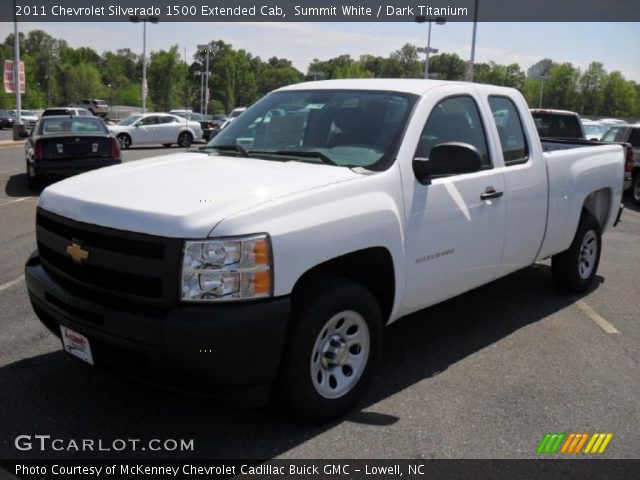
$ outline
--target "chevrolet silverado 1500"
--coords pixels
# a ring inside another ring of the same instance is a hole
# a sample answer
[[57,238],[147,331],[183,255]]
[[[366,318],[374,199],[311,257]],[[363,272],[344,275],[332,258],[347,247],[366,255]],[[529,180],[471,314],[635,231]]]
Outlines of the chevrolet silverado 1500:
[[418,80],[337,80],[294,85],[272,92],[247,110],[199,151],[174,154],[102,169],[56,183],[42,192],[37,211],[37,250],[25,265],[30,302],[41,321],[62,339],[64,348],[87,362],[124,368],[142,377],[172,385],[207,388],[216,396],[237,395],[257,401],[277,400],[297,416],[317,420],[335,417],[353,406],[370,380],[381,355],[383,327],[406,315],[462,293],[551,256],[554,282],[564,290],[579,292],[589,288],[598,267],[603,232],[614,225],[621,211],[624,154],[621,145],[580,146],[545,152],[526,102],[516,90],[479,84]]

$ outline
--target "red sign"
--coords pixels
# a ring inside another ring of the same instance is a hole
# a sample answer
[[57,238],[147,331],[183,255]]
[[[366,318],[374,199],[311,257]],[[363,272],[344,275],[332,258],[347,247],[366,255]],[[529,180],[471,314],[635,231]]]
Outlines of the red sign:
[[[5,92],[11,94],[15,93],[14,86],[14,61],[10,60],[5,60],[4,71],[4,84]],[[24,62],[20,62],[19,67],[19,71],[20,93],[25,94],[25,71]]]

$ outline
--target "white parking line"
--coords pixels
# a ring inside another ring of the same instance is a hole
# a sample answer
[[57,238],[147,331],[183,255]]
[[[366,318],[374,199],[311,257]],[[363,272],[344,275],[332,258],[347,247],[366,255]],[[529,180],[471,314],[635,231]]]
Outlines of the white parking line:
[[35,198],[33,197],[22,197],[17,199],[2,203],[0,203],[0,207],[16,203],[31,199]]
[[22,275],[12,280],[1,285],[0,286],[0,292],[1,292],[19,283],[24,280],[24,275]]
[[599,326],[607,333],[614,334],[620,333],[616,328],[595,311],[587,304],[581,300],[578,300],[574,305],[585,314],[593,321]]

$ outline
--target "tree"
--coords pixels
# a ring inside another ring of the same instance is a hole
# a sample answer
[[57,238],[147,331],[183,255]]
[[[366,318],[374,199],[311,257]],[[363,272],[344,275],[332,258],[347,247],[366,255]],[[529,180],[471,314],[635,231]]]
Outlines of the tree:
[[606,73],[601,63],[597,62],[592,62],[580,78],[579,83],[579,88],[582,102],[580,110],[580,114],[592,115],[596,115],[602,111],[603,103],[604,84],[606,79]]
[[607,116],[621,117],[631,116],[638,113],[635,109],[637,98],[637,91],[631,82],[626,81],[623,75],[618,71],[612,71],[606,78],[604,82],[603,97],[603,114]]
[[578,82],[580,75],[580,71],[574,67],[571,63],[555,64],[548,72],[547,76],[551,78],[544,83],[544,106],[551,108],[562,109],[576,111],[580,105]]
[[177,106],[181,106],[183,101],[182,94],[185,85],[186,67],[182,61],[178,52],[178,46],[174,45],[168,51],[162,50],[151,53],[148,69],[147,81],[149,90],[149,96],[156,110],[163,111],[168,111]]
[[421,78],[424,70],[422,63],[419,59],[418,51],[416,46],[406,43],[401,49],[394,52],[390,55],[390,58],[398,62],[402,69],[402,78]]
[[436,78],[444,80],[456,80],[460,81],[465,79],[466,65],[465,61],[456,54],[441,53],[430,58],[429,67],[430,73],[436,74]]

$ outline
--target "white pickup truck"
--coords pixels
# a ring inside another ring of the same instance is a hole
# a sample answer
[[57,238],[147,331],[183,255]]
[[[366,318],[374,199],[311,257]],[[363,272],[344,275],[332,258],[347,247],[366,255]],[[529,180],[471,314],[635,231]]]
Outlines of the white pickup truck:
[[52,185],[41,194],[37,214],[37,250],[25,265],[30,302],[41,321],[62,339],[66,350],[87,362],[124,368],[140,377],[168,385],[200,390],[218,397],[281,401],[294,415],[315,421],[335,417],[353,406],[369,382],[381,356],[383,327],[406,315],[492,281],[550,256],[554,280],[560,288],[578,293],[588,288],[596,273],[602,244],[601,235],[619,220],[625,158],[621,145],[569,148],[545,153],[526,102],[517,91],[502,87],[442,81],[366,79],[303,83],[276,90],[252,106],[201,150],[151,158],[83,174]]

